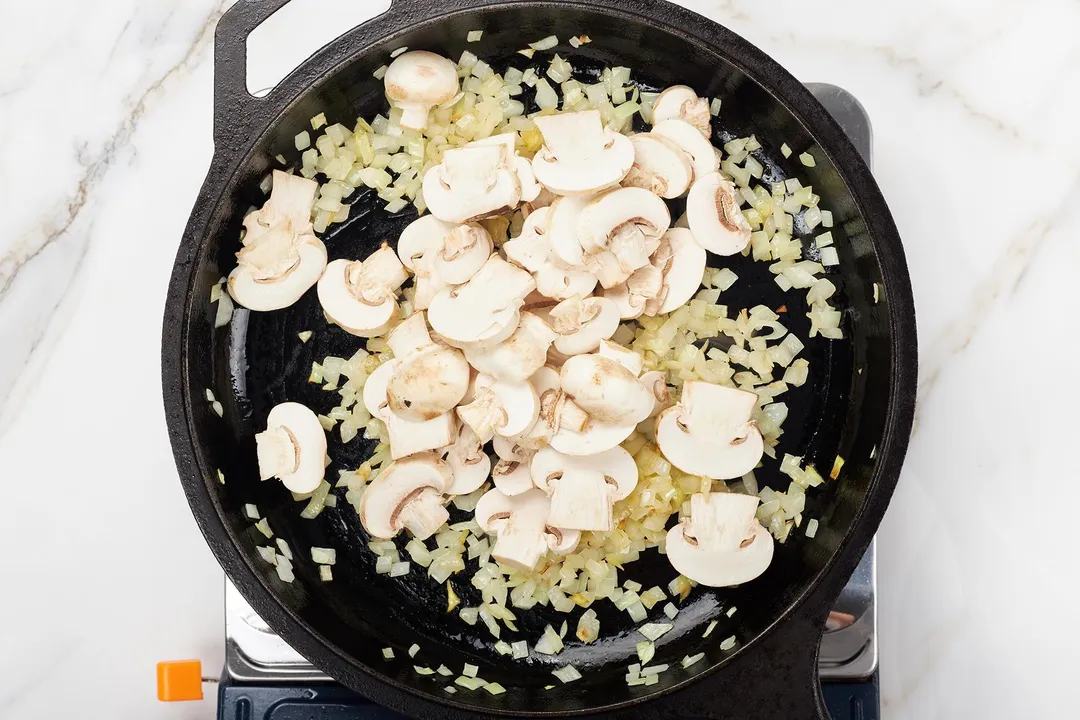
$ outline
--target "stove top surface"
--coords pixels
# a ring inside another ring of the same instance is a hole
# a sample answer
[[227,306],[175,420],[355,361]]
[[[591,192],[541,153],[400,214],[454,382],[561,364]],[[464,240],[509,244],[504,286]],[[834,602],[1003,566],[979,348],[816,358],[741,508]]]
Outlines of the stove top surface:
[[[352,708],[345,714],[320,711],[320,717],[377,719],[384,720],[401,716],[376,706],[336,685],[326,685],[334,682],[277,636],[226,578],[225,599],[226,659],[220,697],[219,718],[233,717],[228,708],[245,706],[244,718],[273,718],[284,701]],[[872,544],[831,612],[821,647],[819,669],[827,701],[834,718],[873,720],[878,716],[877,677],[876,551]],[[855,97],[840,87],[810,82],[807,86],[839,122],[871,165],[873,137],[869,116]],[[258,699],[252,695],[256,687],[265,691]],[[262,713],[258,713],[259,706],[268,708]]]

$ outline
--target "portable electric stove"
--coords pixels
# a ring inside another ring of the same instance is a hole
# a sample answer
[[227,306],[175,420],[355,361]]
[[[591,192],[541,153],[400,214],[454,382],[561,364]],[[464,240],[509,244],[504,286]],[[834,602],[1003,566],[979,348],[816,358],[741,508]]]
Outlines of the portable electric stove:
[[[218,720],[286,720],[315,717],[325,720],[396,720],[402,717],[344,688],[310,664],[268,627],[229,581],[225,585],[225,665],[219,688]],[[825,700],[834,720],[878,720],[879,715],[875,556],[872,544],[831,612],[821,649],[819,668]],[[871,161],[872,131],[868,115],[855,97],[841,88],[827,84],[808,84],[810,89],[842,126],[870,165]]]

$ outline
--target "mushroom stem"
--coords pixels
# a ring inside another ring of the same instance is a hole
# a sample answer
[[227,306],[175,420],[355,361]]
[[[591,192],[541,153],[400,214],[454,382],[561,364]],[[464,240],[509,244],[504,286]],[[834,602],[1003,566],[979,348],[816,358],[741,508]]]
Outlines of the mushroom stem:
[[587,531],[609,532],[614,529],[613,518],[613,510],[612,485],[601,472],[582,472],[576,471],[566,473],[559,480],[550,482],[554,489],[551,496],[551,510],[549,516],[549,524],[560,528]]
[[436,489],[426,487],[418,490],[414,496],[403,501],[398,511],[397,524],[408,529],[417,540],[424,541],[435,533],[449,518],[449,514],[442,502],[442,496]]
[[515,513],[505,519],[503,528],[498,532],[496,541],[492,549],[492,557],[505,564],[526,571],[532,571],[549,546],[545,535],[545,523],[541,517],[525,513]]
[[299,465],[299,451],[294,438],[287,428],[280,427],[267,430],[256,435],[258,464],[260,469],[260,479],[265,480],[282,475],[294,473]]

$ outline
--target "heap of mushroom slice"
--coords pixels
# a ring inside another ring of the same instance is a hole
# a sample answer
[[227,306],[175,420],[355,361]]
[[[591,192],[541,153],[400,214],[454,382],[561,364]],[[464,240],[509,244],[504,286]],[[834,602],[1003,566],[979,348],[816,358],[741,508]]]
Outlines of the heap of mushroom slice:
[[[764,219],[753,199],[763,202],[714,147],[711,104],[688,86],[670,87],[652,101],[649,131],[625,135],[609,114],[564,102],[563,109],[530,115],[528,137],[513,123],[447,139],[445,126],[465,123],[447,110],[485,78],[462,76],[460,66],[430,52],[412,51],[396,57],[384,75],[395,130],[415,141],[429,162],[412,167],[416,207],[429,209],[394,238],[371,237],[362,258],[339,246],[331,263],[310,222],[319,184],[277,171],[267,204],[244,219],[246,234],[227,288],[239,305],[266,312],[294,304],[313,286],[327,321],[368,343],[365,365],[338,390],[355,404],[351,434],[379,440],[362,482],[345,479],[365,530],[381,547],[405,533],[412,559],[446,557],[448,541],[461,545],[453,567],[435,560],[428,573],[440,583],[465,568],[464,553],[481,563],[473,582],[488,608],[505,607],[507,591],[534,593],[515,600],[518,608],[550,602],[563,611],[623,592],[615,585],[594,595],[604,577],[649,548],[661,547],[682,583],[722,587],[750,582],[766,571],[774,554],[769,492],[760,508],[755,470],[775,445],[787,406],[774,400],[782,381],[746,362],[730,361],[756,372],[725,373],[699,369],[716,351],[729,371],[727,346],[700,348],[707,331],[687,332],[683,316],[726,335],[722,322],[739,327],[730,356],[765,355],[765,364],[789,367],[800,348],[766,344],[761,321],[775,330],[785,309],[754,308],[731,320],[720,307],[717,271],[730,255],[759,253]],[[326,487],[328,417],[289,401],[273,408],[256,440],[260,475],[302,495]],[[588,566],[588,583],[563,593],[564,579]],[[480,587],[500,574],[509,578],[499,591]],[[806,381],[805,361],[791,374],[794,386]],[[395,164],[418,149],[404,139]],[[648,542],[626,530],[636,524]],[[673,224],[672,206],[686,214]]]

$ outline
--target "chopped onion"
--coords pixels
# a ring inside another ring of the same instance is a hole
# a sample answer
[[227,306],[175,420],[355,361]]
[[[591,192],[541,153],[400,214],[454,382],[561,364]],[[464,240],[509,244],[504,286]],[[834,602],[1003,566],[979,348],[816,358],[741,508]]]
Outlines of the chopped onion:
[[479,668],[478,666],[467,663],[465,663],[463,669],[462,674],[466,676],[475,678],[478,674]]
[[789,158],[792,154],[792,150],[785,142],[781,147],[781,152],[785,158]]
[[643,668],[639,674],[643,677],[647,677],[653,675],[657,675],[665,671],[669,668],[669,664],[661,664],[659,665]]
[[455,680],[455,684],[456,684],[470,690],[476,690],[481,688],[488,683],[484,680],[477,678],[466,676],[458,676]]
[[588,609],[579,620],[575,634],[578,639],[587,644],[593,642],[599,637],[600,623],[594,610]]
[[435,670],[440,676],[448,677],[453,675],[453,671],[449,669],[446,665],[441,665]]
[[803,153],[799,156],[800,161],[805,167],[812,168],[816,166],[816,162],[814,156],[807,152]]
[[452,686],[444,686],[444,691],[450,694],[454,694],[458,691]]
[[385,660],[392,660],[395,656],[393,649],[388,647],[382,649],[382,654]]
[[562,640],[550,625],[547,625],[541,638],[534,648],[537,653],[549,655],[556,654],[562,650],[564,646]]
[[419,645],[414,643],[408,650],[409,657],[414,658],[420,649]]
[[526,641],[522,640],[523,641],[518,641],[511,644],[512,655],[514,659],[522,659],[528,657],[529,652],[528,649],[528,645]]
[[733,606],[725,613],[728,618],[732,617],[737,611],[737,606]]
[[434,670],[428,667],[424,666],[417,666],[413,666],[415,672],[420,675],[425,676],[429,676],[435,674]]
[[819,525],[819,521],[816,519],[810,519],[807,525],[806,529],[805,534],[807,538],[815,538]]
[[329,582],[333,580],[332,570],[331,566],[327,565],[320,565],[319,570],[320,575],[320,579],[324,582]]
[[470,31],[467,35],[467,42],[471,43],[478,42],[482,39],[483,34],[483,30],[476,30]]
[[825,247],[820,250],[821,263],[826,267],[839,265],[838,253],[834,247]]
[[650,641],[654,641],[671,630],[673,625],[666,623],[648,623],[636,629]]
[[719,115],[721,108],[722,103],[720,98],[713,98],[710,104],[710,111],[711,115],[715,117]]
[[469,625],[473,625],[477,622],[479,609],[475,607],[464,607],[459,612],[460,618]]
[[490,682],[483,686],[486,691],[493,695],[499,695],[505,693],[506,689],[500,684],[496,682]]
[[545,78],[541,78],[536,81],[536,90],[535,101],[538,107],[544,110],[549,110],[557,108],[559,100],[557,94]]
[[255,526],[266,538],[273,538],[273,533],[269,526],[266,518],[263,518],[256,523]]
[[573,665],[568,665],[552,672],[552,674],[560,680],[563,684],[575,681],[581,678],[582,676]]
[[257,506],[253,504],[245,504],[244,508],[244,512],[247,517],[254,520],[258,520],[260,516]]
[[704,638],[708,638],[713,631],[716,627],[719,621],[713,620],[709,624],[704,632],[702,636]]
[[390,572],[394,562],[392,558],[388,556],[378,556],[376,563],[375,570],[377,574],[386,574]]
[[278,559],[276,566],[276,570],[279,577],[283,582],[290,583],[294,582],[295,576],[292,570],[292,565],[288,558],[283,556]]
[[644,641],[636,643],[636,652],[643,666],[644,665],[651,661],[655,654],[655,645],[650,641]]
[[737,641],[735,636],[731,636],[723,641],[720,645],[720,650],[725,651],[730,650],[735,647]]
[[665,615],[670,619],[674,619],[679,611],[673,603],[669,602],[665,606],[663,610]]
[[263,560],[273,565],[277,565],[276,553],[275,549],[272,547],[259,546],[256,548]]
[[408,574],[410,570],[410,563],[407,561],[401,561],[393,564],[389,572],[390,577],[400,577]]
[[287,542],[282,538],[277,538],[276,543],[279,551],[284,557],[290,561],[294,559],[290,548]]
[[530,48],[536,51],[543,51],[551,49],[557,46],[559,43],[557,36],[551,35],[539,41],[529,44]]

